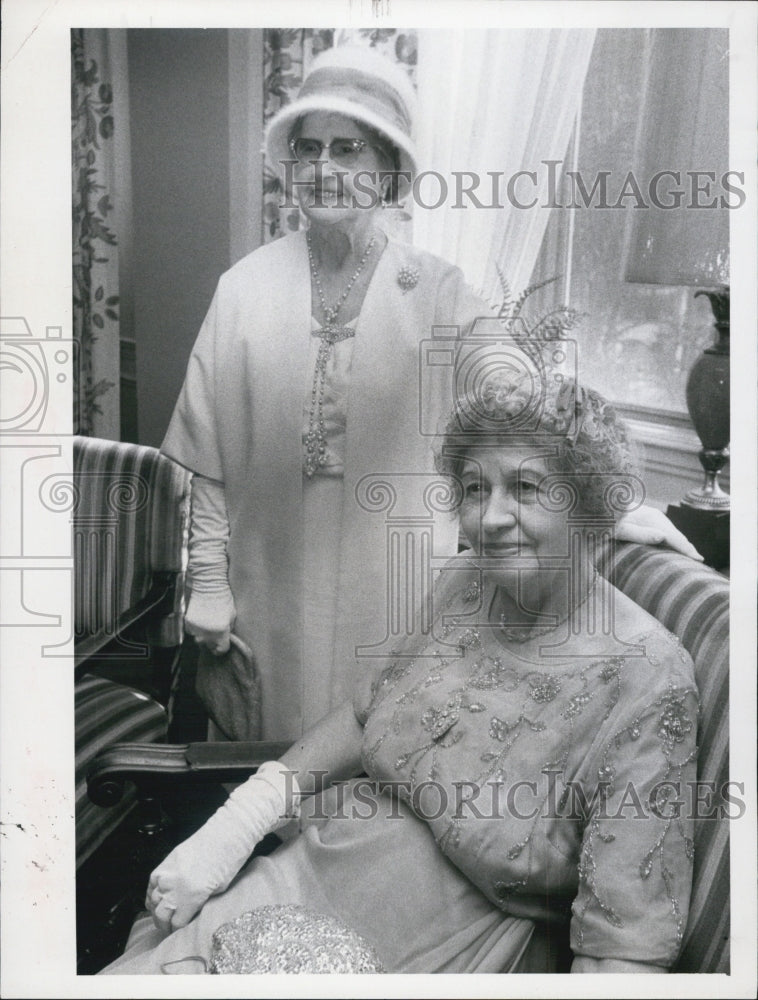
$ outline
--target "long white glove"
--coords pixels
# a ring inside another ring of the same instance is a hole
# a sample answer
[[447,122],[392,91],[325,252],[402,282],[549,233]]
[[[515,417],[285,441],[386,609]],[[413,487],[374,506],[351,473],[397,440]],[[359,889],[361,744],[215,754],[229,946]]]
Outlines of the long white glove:
[[230,531],[223,483],[195,474],[192,480],[192,496],[189,547],[189,574],[191,593],[185,616],[185,630],[217,655],[225,654],[230,644],[230,632],[236,616],[236,610],[228,579],[227,543]]
[[146,897],[146,907],[152,914],[155,925],[166,934],[188,924],[210,896],[225,890],[248,859],[258,842],[267,834],[274,831],[299,815],[300,791],[294,774],[279,762],[271,761],[263,764],[253,776],[233,791],[227,800],[198,831],[172,851],[150,876]]

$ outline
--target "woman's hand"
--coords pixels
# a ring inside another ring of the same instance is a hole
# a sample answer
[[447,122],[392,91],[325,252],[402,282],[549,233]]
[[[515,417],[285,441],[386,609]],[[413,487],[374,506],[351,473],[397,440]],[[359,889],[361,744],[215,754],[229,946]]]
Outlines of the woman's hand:
[[619,540],[650,545],[664,545],[693,559],[703,562],[703,558],[689,541],[662,512],[655,508],[645,505],[621,518],[616,525],[616,536]]
[[220,656],[227,652],[230,646],[230,634],[236,618],[236,609],[231,591],[228,586],[220,590],[211,592],[192,592],[185,615],[185,630],[196,638],[197,642],[206,646],[215,655]]
[[283,755],[282,761],[265,763],[253,777],[233,791],[226,802],[198,832],[178,846],[151,874],[145,903],[157,927],[167,933],[186,925],[211,896],[227,888],[264,835],[284,825],[299,812],[299,801],[302,796],[316,793],[332,782],[356,776],[362,771],[360,752],[363,731],[350,702],[344,702],[305,734]]
[[266,835],[288,822],[299,810],[299,789],[293,774],[280,762],[267,762],[260,767],[257,773],[235,789],[224,804],[197,832],[174,849],[150,876],[145,904],[158,928],[166,934],[187,925],[210,897],[226,889],[248,859],[258,842]]
[[213,842],[208,843],[203,828],[194,835],[174,849],[150,876],[145,903],[147,909],[152,914],[154,925],[166,935],[189,923],[211,895],[219,891],[223,884],[212,864],[208,864],[207,848],[214,849]]

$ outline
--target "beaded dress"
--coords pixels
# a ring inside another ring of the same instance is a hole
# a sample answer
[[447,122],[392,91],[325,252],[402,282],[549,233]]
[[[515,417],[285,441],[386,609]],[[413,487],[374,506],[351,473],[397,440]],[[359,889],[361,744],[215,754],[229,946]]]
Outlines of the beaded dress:
[[191,956],[208,957],[214,929],[257,906],[292,902],[335,917],[366,938],[389,972],[516,972],[537,919],[569,927],[573,953],[669,966],[675,960],[687,919],[692,867],[692,821],[681,804],[695,775],[697,702],[691,660],[675,638],[641,611],[637,619],[645,628],[616,639],[627,651],[605,656],[562,658],[543,647],[538,657],[503,639],[482,614],[494,594],[459,557],[449,563],[435,589],[432,629],[399,649],[396,658],[356,691],[356,713],[363,726],[362,758],[369,779],[357,779],[308,802],[300,833],[268,857],[253,860],[226,893],[209,901],[191,925],[165,938],[144,924],[126,955],[105,972],[160,972],[167,962],[181,961],[174,971],[194,971]]
[[400,656],[375,682],[362,714],[365,719],[363,759],[367,772],[408,784],[399,790],[423,811],[441,849],[495,905],[512,914],[571,921],[571,949],[577,954],[669,965],[676,959],[686,923],[693,857],[692,820],[683,804],[689,784],[695,781],[697,696],[691,659],[677,639],[646,614],[646,628],[617,642],[612,655],[561,658],[560,628],[538,654],[525,654],[489,625],[486,610],[494,600],[494,587],[461,570],[466,554],[451,562],[436,589],[434,642],[424,644],[419,656]]

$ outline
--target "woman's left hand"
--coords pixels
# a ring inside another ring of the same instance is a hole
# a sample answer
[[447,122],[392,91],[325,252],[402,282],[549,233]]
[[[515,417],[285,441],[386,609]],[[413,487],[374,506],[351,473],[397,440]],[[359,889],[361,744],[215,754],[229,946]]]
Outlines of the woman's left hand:
[[255,774],[233,790],[226,801],[206,823],[188,839],[179,844],[151,874],[144,904],[152,915],[155,926],[166,935],[188,924],[211,896],[226,890],[262,838],[287,823],[289,818],[299,814],[299,789],[292,773],[278,761],[269,761],[260,766]]
[[688,540],[660,510],[644,505],[621,518],[616,525],[616,536],[619,540],[650,545],[664,545],[697,561],[703,561],[703,557]]

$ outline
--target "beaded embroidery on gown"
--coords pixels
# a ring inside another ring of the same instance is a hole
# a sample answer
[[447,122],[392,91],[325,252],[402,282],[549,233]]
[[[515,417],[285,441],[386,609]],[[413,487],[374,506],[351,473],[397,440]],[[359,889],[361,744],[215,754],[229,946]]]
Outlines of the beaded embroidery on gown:
[[478,571],[465,572],[465,555],[450,561],[436,589],[431,640],[410,648],[385,669],[356,708],[365,721],[363,759],[367,772],[397,783],[398,794],[424,813],[441,849],[495,905],[514,915],[570,919],[574,953],[670,966],[676,958],[686,924],[693,857],[692,818],[668,802],[674,789],[682,795],[695,779],[697,698],[691,659],[678,640],[645,613],[646,629],[626,639],[626,654],[561,658],[560,635],[536,657],[527,655],[519,645],[502,641],[485,616],[495,589],[479,583]]

